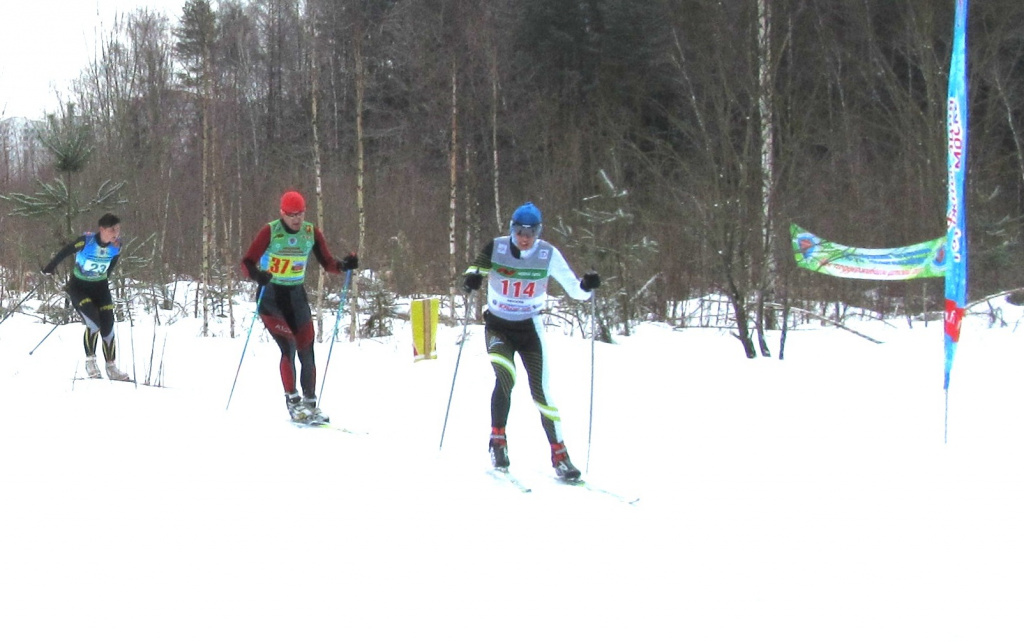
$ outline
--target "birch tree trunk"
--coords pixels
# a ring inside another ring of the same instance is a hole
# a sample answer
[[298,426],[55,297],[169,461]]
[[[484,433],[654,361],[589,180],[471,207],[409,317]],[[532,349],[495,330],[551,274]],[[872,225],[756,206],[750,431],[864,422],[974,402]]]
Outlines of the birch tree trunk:
[[[362,30],[356,34],[356,40],[354,49],[356,86],[356,132],[357,154],[356,186],[357,214],[359,230],[357,252],[361,257],[364,253],[366,224],[365,215],[364,190],[365,154],[363,122],[363,112],[365,93],[365,71],[362,53]],[[350,283],[350,341],[354,341],[359,335],[358,321],[359,313],[359,280],[354,277]]]
[[[170,187],[174,173],[172,164],[168,163],[166,170],[166,181],[162,201],[159,231],[154,247],[151,261],[155,265],[159,265],[158,274],[163,276],[161,287],[163,299],[160,305],[167,306],[163,309],[173,309],[173,295],[168,289],[166,284],[169,279],[168,265],[164,262],[165,250],[171,207],[171,191]],[[163,171],[161,169],[161,178]]]
[[450,185],[449,202],[449,306],[451,312],[451,322],[454,326],[456,315],[455,307],[456,279],[456,218],[457,178],[457,127],[458,121],[457,98],[457,68],[454,61],[451,67],[451,136],[449,154]]
[[496,233],[500,233],[503,226],[500,202],[499,177],[498,124],[499,89],[497,52],[492,50],[491,73],[491,89],[492,99],[491,112],[492,130],[491,134],[492,142],[493,193],[494,197],[494,210],[496,219]]
[[[317,211],[316,220],[317,227],[324,231],[324,214],[322,176],[322,161],[320,145],[320,133],[318,123],[319,71],[317,46],[318,40],[318,32],[313,0],[308,0],[307,7],[312,33],[310,66],[311,82],[311,109],[312,149],[314,169],[315,193],[315,199]],[[323,308],[326,278],[326,270],[320,269],[318,278],[316,304],[317,334],[319,341],[323,342]]]
[[201,146],[202,200],[203,204],[202,221],[202,309],[203,318],[202,329],[202,336],[209,337],[209,313],[211,274],[211,257],[213,256],[212,237],[210,168],[211,162],[211,133],[210,102],[211,88],[209,56],[209,46],[204,44],[204,73],[201,103]]
[[[232,251],[232,241],[234,237],[234,219],[232,218],[230,205],[226,202],[221,208],[222,218],[223,239],[221,245],[221,251],[223,266],[227,312],[229,323],[229,336],[234,337],[235,333],[235,319],[233,302],[236,286],[238,282],[233,276],[234,253]],[[221,190],[222,195],[229,190]],[[224,182],[228,183],[227,175]],[[235,194],[241,194],[240,190]],[[237,198],[232,200],[237,202]]]
[[775,290],[776,274],[773,227],[774,155],[773,104],[774,100],[772,64],[770,0],[758,0],[759,104],[761,139],[761,185],[762,255],[760,263],[761,274],[758,280],[756,323],[760,353],[766,357],[771,356],[765,337],[765,318],[767,313],[766,302],[771,299]]

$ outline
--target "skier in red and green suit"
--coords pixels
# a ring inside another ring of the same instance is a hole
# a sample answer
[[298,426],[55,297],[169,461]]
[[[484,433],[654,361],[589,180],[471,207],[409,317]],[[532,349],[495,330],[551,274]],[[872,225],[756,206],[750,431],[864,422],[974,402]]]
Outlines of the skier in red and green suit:
[[[264,325],[281,349],[280,376],[286,396],[286,403],[292,420],[301,423],[325,423],[330,420],[319,407],[316,395],[316,370],[313,345],[315,332],[304,283],[310,253],[327,272],[335,274],[358,268],[358,259],[354,252],[342,259],[336,259],[330,252],[322,232],[312,224],[304,220],[305,200],[298,191],[288,191],[282,195],[280,203],[280,218],[261,227],[241,262],[244,273],[263,288],[258,311]],[[301,367],[300,376],[296,378],[295,358],[297,354]]]

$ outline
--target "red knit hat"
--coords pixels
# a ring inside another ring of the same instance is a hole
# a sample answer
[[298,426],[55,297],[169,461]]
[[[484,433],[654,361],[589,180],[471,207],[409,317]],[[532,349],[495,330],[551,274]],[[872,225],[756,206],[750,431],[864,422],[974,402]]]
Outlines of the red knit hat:
[[288,191],[281,196],[280,209],[286,214],[293,214],[305,211],[305,201],[303,196],[297,191]]

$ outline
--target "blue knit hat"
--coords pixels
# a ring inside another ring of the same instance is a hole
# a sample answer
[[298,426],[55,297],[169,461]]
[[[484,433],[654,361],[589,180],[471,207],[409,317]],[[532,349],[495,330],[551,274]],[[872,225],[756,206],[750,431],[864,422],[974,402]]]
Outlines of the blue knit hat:
[[541,211],[531,202],[527,202],[515,210],[512,217],[512,223],[527,226],[539,226],[542,222],[542,218]]

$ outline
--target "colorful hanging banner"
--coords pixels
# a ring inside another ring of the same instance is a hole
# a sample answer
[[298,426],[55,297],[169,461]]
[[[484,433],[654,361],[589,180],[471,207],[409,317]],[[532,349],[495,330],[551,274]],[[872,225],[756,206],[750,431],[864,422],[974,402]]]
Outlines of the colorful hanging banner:
[[791,223],[791,235],[795,260],[799,267],[824,274],[845,278],[881,280],[904,280],[943,276],[946,268],[945,257],[946,237],[903,247],[876,249],[855,248],[825,240],[796,225]]
[[968,251],[966,221],[965,179],[967,174],[968,118],[966,67],[966,33],[968,0],[956,0],[956,7],[952,50],[948,84],[947,117],[947,158],[948,180],[946,220],[947,227],[946,250],[948,261],[945,283],[944,345],[945,350],[944,371],[944,389],[948,390],[952,365],[959,339],[967,294],[968,266]]

